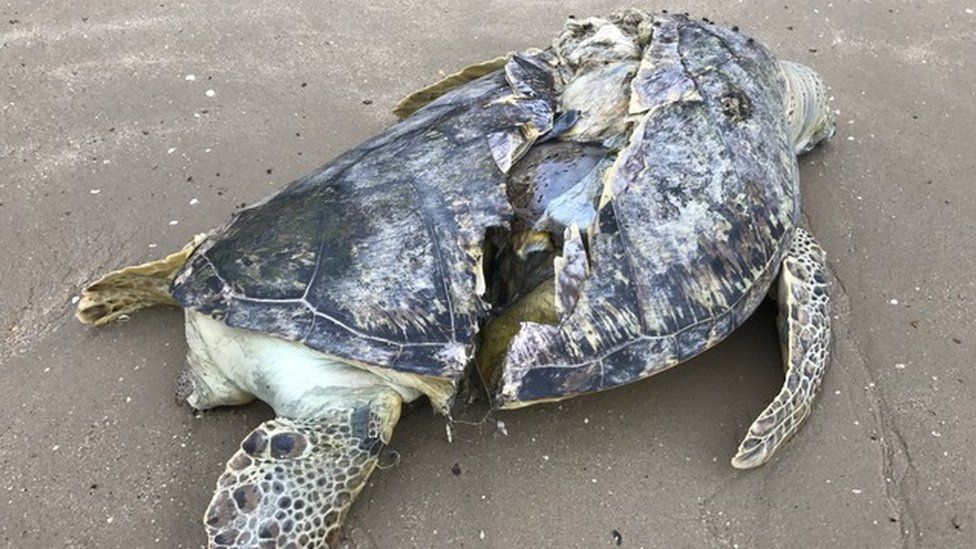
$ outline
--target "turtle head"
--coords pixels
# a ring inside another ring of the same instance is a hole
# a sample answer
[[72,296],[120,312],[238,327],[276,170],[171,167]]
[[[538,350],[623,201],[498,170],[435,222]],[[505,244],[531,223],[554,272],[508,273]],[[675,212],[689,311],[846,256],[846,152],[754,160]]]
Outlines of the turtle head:
[[786,114],[790,127],[796,154],[803,154],[832,137],[835,131],[835,117],[829,106],[825,83],[814,70],[802,64],[784,61],[779,64],[785,78],[787,95]]

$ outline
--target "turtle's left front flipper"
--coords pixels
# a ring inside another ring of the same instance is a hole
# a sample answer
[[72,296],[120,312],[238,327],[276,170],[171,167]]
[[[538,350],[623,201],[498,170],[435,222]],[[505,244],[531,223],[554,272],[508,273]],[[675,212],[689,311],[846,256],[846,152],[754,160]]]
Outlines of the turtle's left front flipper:
[[780,311],[777,319],[785,366],[785,383],[779,394],[752,425],[732,462],[733,467],[744,469],[756,467],[768,461],[775,451],[795,433],[809,413],[814,398],[824,376],[829,354],[830,332],[830,306],[827,283],[825,254],[810,234],[802,228],[798,228],[790,249],[782,263],[777,301]]
[[335,547],[340,524],[378,462],[380,451],[389,440],[400,415],[401,397],[392,388],[363,388],[337,401],[311,419],[294,419],[281,417],[265,422],[246,437],[239,450],[228,462],[204,518],[211,548],[252,547]]

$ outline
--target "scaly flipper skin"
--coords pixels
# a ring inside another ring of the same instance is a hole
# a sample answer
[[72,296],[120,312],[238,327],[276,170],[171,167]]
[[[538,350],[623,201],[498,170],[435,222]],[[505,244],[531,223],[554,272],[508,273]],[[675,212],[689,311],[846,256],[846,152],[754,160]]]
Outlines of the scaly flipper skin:
[[317,419],[291,419],[281,417],[265,422],[245,438],[240,449],[229,461],[204,518],[211,548],[264,547],[289,548],[327,548],[336,546],[340,526],[348,510],[377,464],[380,451],[389,440],[400,413],[401,397],[393,390],[386,387],[357,391],[356,398],[338,400]]
[[170,296],[169,287],[172,280],[190,255],[205,238],[206,234],[198,234],[179,251],[169,255],[162,259],[124,268],[107,274],[84,289],[76,311],[76,318],[84,323],[99,326],[140,309],[157,305],[179,306],[177,302]]
[[734,467],[741,469],[753,468],[767,462],[777,449],[795,433],[809,413],[814,398],[821,384],[829,357],[830,329],[830,309],[824,252],[809,233],[798,227],[789,251],[782,264],[777,301],[781,310],[777,319],[781,340],[786,378],[780,393],[752,425],[731,462]]

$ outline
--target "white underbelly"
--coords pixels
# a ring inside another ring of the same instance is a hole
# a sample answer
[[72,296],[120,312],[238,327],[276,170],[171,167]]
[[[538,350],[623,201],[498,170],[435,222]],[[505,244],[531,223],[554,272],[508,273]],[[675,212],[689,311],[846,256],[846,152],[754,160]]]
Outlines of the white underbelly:
[[367,370],[314,350],[300,343],[253,331],[231,327],[207,315],[186,310],[186,332],[191,379],[196,387],[188,399],[190,405],[198,409],[247,402],[255,397],[268,403],[280,415],[288,417],[310,417],[346,390],[382,386],[392,387],[407,403],[423,395],[420,390],[382,377]]

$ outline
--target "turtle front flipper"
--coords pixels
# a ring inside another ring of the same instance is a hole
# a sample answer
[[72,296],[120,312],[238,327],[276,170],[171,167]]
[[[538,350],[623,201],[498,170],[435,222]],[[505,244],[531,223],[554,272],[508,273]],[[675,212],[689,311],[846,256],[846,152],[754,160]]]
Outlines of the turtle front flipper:
[[336,546],[339,528],[348,510],[377,464],[380,452],[389,439],[400,415],[401,399],[396,391],[384,387],[363,389],[353,392],[354,399],[343,398],[314,419],[294,419],[281,417],[265,422],[246,437],[218,481],[216,490],[204,518],[211,548],[265,546],[276,547],[327,548]]
[[123,268],[105,275],[84,289],[76,311],[76,318],[83,323],[99,326],[140,309],[157,305],[179,306],[169,293],[170,283],[191,254],[206,238],[206,234],[198,234],[180,250],[161,259]]
[[830,306],[827,283],[825,254],[808,232],[798,227],[789,251],[782,263],[777,300],[780,310],[777,320],[783,353],[785,372],[785,382],[779,394],[752,425],[731,463],[734,467],[742,469],[752,468],[765,463],[782,444],[795,434],[808,414],[825,372],[829,353],[830,331]]

